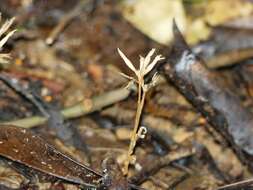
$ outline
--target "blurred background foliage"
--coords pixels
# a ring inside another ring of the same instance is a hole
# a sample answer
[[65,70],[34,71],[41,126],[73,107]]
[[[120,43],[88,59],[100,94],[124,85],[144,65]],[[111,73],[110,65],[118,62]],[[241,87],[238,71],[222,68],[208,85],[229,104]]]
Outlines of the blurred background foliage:
[[212,27],[218,26],[234,19],[243,18],[250,16],[253,10],[253,5],[251,1],[247,0],[172,0],[126,0],[122,1],[124,17],[142,32],[154,40],[162,44],[167,44],[171,41],[172,37],[171,27],[173,18],[177,21],[179,28],[183,31],[188,43],[195,44],[202,40],[207,39],[210,35]]

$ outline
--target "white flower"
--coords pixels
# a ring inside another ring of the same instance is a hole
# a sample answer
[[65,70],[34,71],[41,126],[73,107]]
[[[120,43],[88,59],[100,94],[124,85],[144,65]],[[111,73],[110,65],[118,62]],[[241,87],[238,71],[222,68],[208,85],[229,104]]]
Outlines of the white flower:
[[144,57],[140,56],[140,58],[139,69],[136,69],[130,60],[126,57],[122,51],[119,48],[117,49],[119,54],[129,68],[134,72],[137,77],[137,80],[123,73],[120,74],[127,78],[136,82],[137,83],[141,83],[142,88],[145,89],[144,78],[154,67],[158,62],[159,61],[164,59],[165,58],[161,56],[163,55],[157,55],[151,62],[151,58],[155,51],[155,49],[153,49],[148,53],[146,57]]
[[142,78],[147,74],[153,69],[157,62],[164,59],[165,58],[160,55],[157,55],[154,60],[150,63],[152,55],[154,54],[155,50],[156,49],[153,49],[149,52],[145,58],[141,56],[140,55],[140,59],[139,70],[136,69],[130,60],[126,57],[122,51],[119,48],[117,49],[119,54],[129,68],[134,72],[137,77],[142,77]]

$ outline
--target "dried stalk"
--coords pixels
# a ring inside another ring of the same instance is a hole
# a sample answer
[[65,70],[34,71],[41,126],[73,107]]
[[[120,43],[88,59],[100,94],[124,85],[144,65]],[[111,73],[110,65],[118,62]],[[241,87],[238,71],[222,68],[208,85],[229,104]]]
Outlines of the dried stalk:
[[127,157],[127,162],[126,162],[123,170],[125,174],[125,176],[128,172],[129,163],[132,161],[132,156],[134,152],[134,149],[136,145],[136,143],[138,139],[138,132],[140,120],[141,116],[145,101],[146,92],[141,90],[141,86],[139,83],[138,88],[138,102],[136,114],[134,126],[134,129],[132,133],[130,143],[128,152]]

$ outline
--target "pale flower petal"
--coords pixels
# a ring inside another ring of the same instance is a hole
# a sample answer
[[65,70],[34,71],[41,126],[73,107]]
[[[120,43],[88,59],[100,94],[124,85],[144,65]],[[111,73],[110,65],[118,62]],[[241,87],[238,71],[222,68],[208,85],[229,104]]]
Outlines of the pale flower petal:
[[[6,21],[0,28],[0,37],[7,32],[7,31],[10,27],[14,21],[14,18],[11,19]],[[0,51],[2,47],[13,34],[14,34],[15,30],[12,31],[8,33],[1,39],[0,40]],[[1,53],[0,56],[0,64],[7,64],[9,61],[11,57],[10,54],[5,54]],[[1,19],[1,12],[0,14],[0,21]]]
[[143,63],[144,63],[145,59],[144,57],[140,55],[140,64]]
[[150,62],[151,58],[155,51],[154,47],[151,51],[150,49],[150,51],[145,58],[144,63],[144,69],[146,69],[146,68]]
[[139,71],[141,74],[144,70],[145,68],[145,64],[144,61],[145,63],[145,58],[141,56],[140,57],[139,67]]
[[9,29],[13,22],[14,22],[15,18],[11,18],[13,19],[8,20],[1,26],[0,31],[0,36],[1,36]]
[[131,61],[122,53],[124,52],[120,52],[122,51],[118,48],[117,49],[119,54],[129,68],[134,72],[135,72],[136,75],[137,73],[137,72]]
[[9,32],[4,38],[0,40],[0,48],[2,48],[2,47],[7,41],[15,32],[17,30],[12,30],[14,31]]
[[120,75],[127,79],[131,80],[135,79],[134,78],[125,74],[126,73],[119,72]]
[[[154,47],[151,51],[150,50],[146,57],[144,57],[140,56],[140,58],[139,69],[137,70],[133,65],[131,61],[123,54],[119,48],[118,47],[118,52],[127,65],[136,75],[138,79],[138,80],[144,78],[144,76],[148,73],[153,69],[157,62],[163,59],[165,59],[160,55],[156,56],[154,60],[150,63],[152,57],[155,51]],[[125,77],[127,78],[126,75]],[[141,81],[143,81],[142,79]]]
[[5,64],[9,63],[9,61],[11,58],[10,54],[2,54],[1,52],[0,57],[0,64]]
[[151,71],[158,61],[165,59],[165,58],[160,55],[156,56],[154,60],[149,64],[145,70],[144,75],[145,75]]

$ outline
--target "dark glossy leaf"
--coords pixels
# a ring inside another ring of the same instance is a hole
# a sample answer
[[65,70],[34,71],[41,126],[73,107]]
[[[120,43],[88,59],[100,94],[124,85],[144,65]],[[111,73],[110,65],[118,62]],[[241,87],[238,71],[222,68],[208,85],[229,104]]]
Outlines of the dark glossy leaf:
[[13,161],[24,165],[29,168],[64,180],[73,183],[89,186],[98,186],[101,179],[102,179],[102,175],[94,171],[86,166],[79,163],[55,149],[54,147],[38,136],[34,135],[33,133],[28,130],[8,125],[4,126],[4,125],[0,127],[0,155]]

